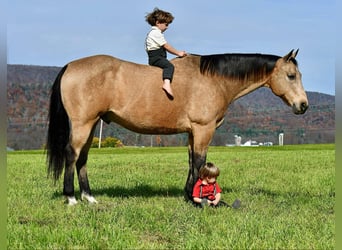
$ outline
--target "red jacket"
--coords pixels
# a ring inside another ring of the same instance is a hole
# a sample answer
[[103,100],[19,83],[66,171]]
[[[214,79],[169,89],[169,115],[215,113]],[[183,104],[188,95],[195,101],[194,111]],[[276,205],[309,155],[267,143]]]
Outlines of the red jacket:
[[205,184],[202,183],[202,179],[198,179],[198,180],[195,184],[193,190],[193,197],[204,198],[206,198],[210,200],[215,200],[215,196],[217,193],[221,193],[222,191],[217,182],[213,183]]

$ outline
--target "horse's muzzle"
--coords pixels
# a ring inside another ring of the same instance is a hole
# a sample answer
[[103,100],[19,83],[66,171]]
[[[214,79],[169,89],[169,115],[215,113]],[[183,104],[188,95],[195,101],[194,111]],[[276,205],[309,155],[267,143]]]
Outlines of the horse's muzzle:
[[308,108],[308,103],[306,102],[301,102],[299,106],[298,106],[295,104],[293,104],[292,109],[294,114],[304,114]]

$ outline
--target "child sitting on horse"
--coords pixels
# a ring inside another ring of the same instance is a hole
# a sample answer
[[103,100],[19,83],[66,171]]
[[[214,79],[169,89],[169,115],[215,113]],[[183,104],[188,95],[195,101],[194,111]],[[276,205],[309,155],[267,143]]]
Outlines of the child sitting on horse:
[[145,48],[148,54],[148,61],[149,65],[155,66],[159,67],[163,69],[163,77],[164,83],[162,89],[173,99],[173,93],[171,87],[172,77],[173,79],[174,68],[173,64],[168,61],[166,51],[180,57],[186,56],[186,52],[177,50],[174,48],[165,40],[164,33],[174,18],[171,13],[156,8],[150,13],[146,15],[146,20],[152,27],[150,31],[147,35],[145,42]]

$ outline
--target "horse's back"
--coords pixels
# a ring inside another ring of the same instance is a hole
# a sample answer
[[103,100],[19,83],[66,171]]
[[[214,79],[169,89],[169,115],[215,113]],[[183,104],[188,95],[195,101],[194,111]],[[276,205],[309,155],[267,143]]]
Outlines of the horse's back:
[[108,77],[112,76],[120,77],[120,74],[125,75],[119,80],[124,81],[128,78],[134,85],[134,78],[140,79],[145,81],[147,80],[151,80],[155,78],[154,76],[158,76],[158,71],[162,70],[159,68],[143,64],[140,64],[128,61],[123,60],[109,55],[95,55],[76,60],[69,63],[67,70],[64,77],[65,79],[69,77],[71,78],[73,82],[78,81],[78,78],[83,81],[83,85],[87,82],[83,80],[93,79],[93,84],[97,79],[96,83],[99,84],[103,83],[103,77]]
[[120,66],[124,61],[109,55],[95,55],[93,56],[86,57],[79,59],[75,60],[69,63],[68,62],[68,67],[66,72],[65,73],[66,76],[70,75],[70,76],[74,78],[80,73],[80,77],[85,77],[91,75],[99,74],[107,71],[112,70]]
[[[174,109],[181,110],[180,101],[186,101],[182,98],[178,98],[178,101],[170,101],[162,89],[162,70],[157,67],[129,62],[111,56],[103,55],[98,55],[84,58],[70,62],[64,75],[61,87],[63,102],[69,115],[83,121],[95,119],[106,114],[106,119],[117,122],[129,129],[145,133],[150,132],[150,128],[155,122],[156,126],[165,128],[171,125],[169,119]],[[180,119],[184,119],[182,114],[180,117],[174,119],[175,124]],[[170,131],[175,133],[176,125],[172,125]],[[132,124],[143,124],[139,128]]]

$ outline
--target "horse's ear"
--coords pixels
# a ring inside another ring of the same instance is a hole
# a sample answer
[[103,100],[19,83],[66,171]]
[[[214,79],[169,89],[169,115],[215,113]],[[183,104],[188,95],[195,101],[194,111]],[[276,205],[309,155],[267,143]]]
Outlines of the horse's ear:
[[293,48],[288,54],[283,57],[283,58],[287,63],[293,55],[293,50],[294,52]]
[[287,60],[287,62],[291,60],[289,59],[294,59],[297,55],[299,50],[298,48],[295,52],[294,49],[292,49],[288,54],[283,57],[286,62]]
[[294,52],[292,57],[295,58],[297,55],[299,51],[299,49],[298,49]]

